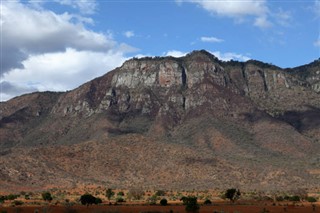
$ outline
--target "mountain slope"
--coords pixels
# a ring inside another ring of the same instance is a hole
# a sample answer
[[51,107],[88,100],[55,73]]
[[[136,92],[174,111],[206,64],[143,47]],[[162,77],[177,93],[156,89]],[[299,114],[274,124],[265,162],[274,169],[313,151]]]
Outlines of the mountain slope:
[[222,62],[206,51],[195,51],[182,58],[173,57],[132,59],[126,62],[120,67],[69,92],[63,93],[37,93],[21,96],[1,104],[0,137],[0,185],[5,189],[17,189],[22,184],[27,188],[42,188],[57,185],[65,187],[91,183],[126,188],[134,186],[188,189],[221,188],[233,186],[255,189],[274,189],[318,186],[320,175],[320,159],[318,155],[320,148],[320,104],[318,82],[320,66],[317,61],[307,65],[289,70],[284,70],[278,67],[253,60],[246,62]]

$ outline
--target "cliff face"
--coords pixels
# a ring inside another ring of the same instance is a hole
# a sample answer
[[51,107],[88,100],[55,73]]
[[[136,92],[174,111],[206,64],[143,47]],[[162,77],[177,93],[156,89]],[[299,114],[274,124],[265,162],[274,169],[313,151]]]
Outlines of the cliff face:
[[[305,187],[314,187],[319,183],[320,149],[320,109],[319,86],[320,71],[319,60],[307,65],[288,70],[253,60],[244,63],[236,62],[222,62],[207,52],[203,51],[195,51],[182,58],[154,58],[132,59],[126,62],[122,66],[67,93],[36,93],[22,96],[1,104],[0,139],[0,175],[2,179],[1,186],[11,188],[23,183],[26,187],[44,187],[58,182],[62,187],[85,183],[107,184],[116,187],[129,187],[133,185],[143,185],[147,187],[186,188],[208,188],[233,186],[237,184],[245,188],[291,187],[288,183],[295,183]],[[26,162],[19,165],[9,162],[13,158]],[[51,179],[41,178],[54,173],[55,177]],[[289,174],[293,179],[287,180]],[[252,175],[257,178],[252,180]]]

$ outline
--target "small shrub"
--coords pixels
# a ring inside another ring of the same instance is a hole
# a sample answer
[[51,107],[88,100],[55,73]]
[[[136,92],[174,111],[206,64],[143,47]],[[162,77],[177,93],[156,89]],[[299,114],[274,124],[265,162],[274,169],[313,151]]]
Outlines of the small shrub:
[[207,199],[204,201],[204,205],[208,205],[212,204],[211,200]]
[[169,203],[168,202],[167,199],[164,198],[160,200],[160,205],[165,206]]
[[8,194],[10,195],[5,196],[5,200],[14,200],[20,196],[18,195],[12,194]]
[[125,202],[124,198],[121,197],[117,197],[116,200],[116,202],[123,203],[121,202]]
[[292,196],[289,198],[289,201],[297,202],[300,201],[300,197],[296,195]]
[[158,196],[155,195],[151,196],[149,199],[148,197],[148,201],[150,205],[155,205],[157,201],[157,197]]
[[95,204],[101,204],[102,203],[102,199],[101,198],[97,198],[96,196],[95,200]]
[[42,196],[43,200],[51,202],[53,198],[52,197],[50,193],[51,192],[45,192],[41,194],[43,195]]
[[284,201],[284,197],[281,196],[277,196],[276,199],[276,201],[281,202],[279,201]]
[[157,190],[159,191],[156,191],[155,195],[158,196],[165,196],[166,195],[165,191],[161,190]]
[[15,200],[14,202],[13,200],[13,204],[17,206],[25,204],[23,202],[19,200]]
[[313,197],[307,197],[306,201],[307,200],[309,202],[317,202],[317,199]]
[[106,196],[110,202],[111,197],[113,197],[115,193],[111,190],[113,189],[108,188],[106,192]]
[[124,192],[121,191],[116,194],[119,196],[124,196]]

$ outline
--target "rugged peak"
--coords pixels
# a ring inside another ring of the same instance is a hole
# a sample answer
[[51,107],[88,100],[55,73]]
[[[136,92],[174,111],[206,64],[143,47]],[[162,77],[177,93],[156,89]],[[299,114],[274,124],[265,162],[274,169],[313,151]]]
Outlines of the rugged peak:
[[221,61],[219,59],[209,52],[205,50],[196,50],[194,51],[193,51],[185,56],[185,58],[193,60],[203,61],[212,62],[216,62],[220,63]]

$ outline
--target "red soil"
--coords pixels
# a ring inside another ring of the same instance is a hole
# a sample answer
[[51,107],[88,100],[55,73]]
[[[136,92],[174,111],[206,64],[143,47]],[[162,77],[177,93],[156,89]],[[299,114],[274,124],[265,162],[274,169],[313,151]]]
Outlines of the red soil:
[[[320,213],[320,207],[318,204],[314,212],[311,205],[297,206],[277,206],[243,205],[218,205],[216,206],[201,206],[200,213],[212,213],[215,211],[229,213],[239,212],[240,213],[261,213],[264,208],[271,213],[281,213],[285,212],[290,213]],[[134,206],[126,205],[120,206],[91,206],[87,207],[83,206],[77,206],[71,207],[79,212],[84,213],[106,213],[110,212],[129,213],[138,213],[146,211],[158,211],[167,213],[171,210],[174,212],[185,213],[185,207],[180,205],[179,206],[171,205],[165,207],[161,206],[148,206],[138,205]],[[13,213],[17,212],[26,213],[34,213],[37,208],[39,213],[43,212],[44,208],[46,208],[46,212],[55,213],[68,212],[66,206],[49,206],[45,207],[41,206],[24,206],[20,207],[0,207],[0,212],[4,210],[8,213]]]

